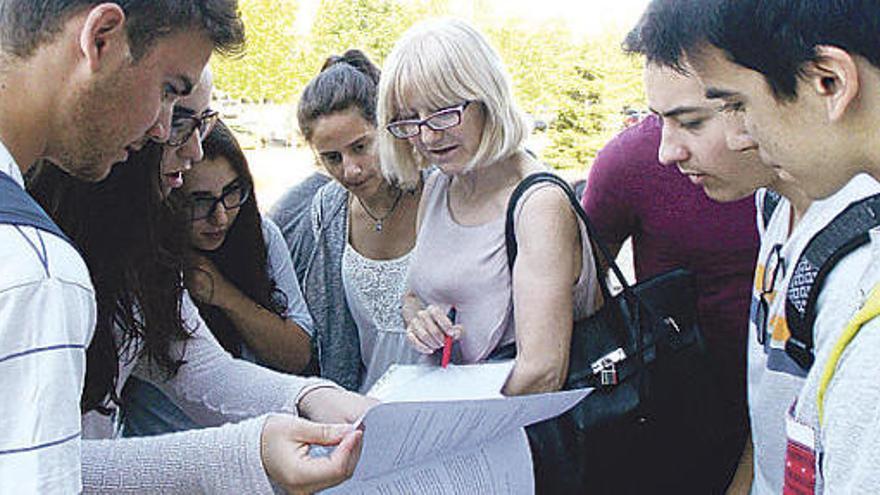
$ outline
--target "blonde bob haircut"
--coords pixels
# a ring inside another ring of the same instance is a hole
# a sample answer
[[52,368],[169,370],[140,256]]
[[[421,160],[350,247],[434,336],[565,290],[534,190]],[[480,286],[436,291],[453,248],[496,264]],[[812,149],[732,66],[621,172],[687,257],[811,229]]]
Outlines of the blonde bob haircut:
[[379,149],[382,172],[389,181],[405,187],[413,187],[419,180],[419,170],[430,165],[408,140],[396,139],[384,127],[391,122],[411,116],[415,108],[437,110],[470,101],[481,106],[485,116],[480,145],[464,171],[470,171],[475,167],[493,164],[521,150],[528,135],[528,124],[513,100],[510,79],[497,53],[478,31],[465,22],[454,19],[439,19],[423,22],[409,29],[395,45],[385,62],[379,88],[377,119],[379,127]]

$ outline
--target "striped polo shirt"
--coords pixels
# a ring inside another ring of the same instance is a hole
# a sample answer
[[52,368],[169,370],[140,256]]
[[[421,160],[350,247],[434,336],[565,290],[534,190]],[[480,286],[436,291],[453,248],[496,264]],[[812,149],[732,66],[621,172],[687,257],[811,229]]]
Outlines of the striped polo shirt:
[[[86,265],[76,250],[65,241],[54,235],[34,228],[0,224],[0,392],[0,493],[77,493],[81,491],[80,445],[81,429],[80,401],[86,369],[86,349],[93,333],[96,317],[94,292]],[[8,150],[0,142],[0,169],[23,187],[22,174]]]

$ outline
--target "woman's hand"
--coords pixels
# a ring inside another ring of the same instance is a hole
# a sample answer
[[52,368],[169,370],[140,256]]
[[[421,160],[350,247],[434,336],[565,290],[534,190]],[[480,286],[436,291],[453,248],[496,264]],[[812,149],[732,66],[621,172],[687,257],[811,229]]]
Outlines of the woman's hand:
[[379,403],[376,399],[370,398],[353,392],[330,386],[313,389],[300,399],[298,408],[301,415],[314,421],[326,423],[354,423],[364,415],[367,410]]
[[[261,436],[261,461],[266,472],[271,479],[282,486],[288,493],[297,494],[313,493],[339,484],[351,476],[359,459],[363,432],[354,429],[348,424],[320,424],[288,415],[273,415],[266,419]],[[310,457],[309,448],[312,445],[337,446],[328,457]]]
[[443,347],[447,335],[454,340],[460,339],[463,333],[463,326],[454,324],[447,316],[450,307],[442,308],[436,305],[431,305],[413,313],[411,318],[407,324],[407,340],[419,353],[430,354]]
[[227,299],[226,295],[230,287],[230,284],[212,261],[201,255],[194,255],[191,259],[191,265],[187,268],[185,280],[185,284],[188,291],[193,298],[202,303],[222,307],[223,301]]

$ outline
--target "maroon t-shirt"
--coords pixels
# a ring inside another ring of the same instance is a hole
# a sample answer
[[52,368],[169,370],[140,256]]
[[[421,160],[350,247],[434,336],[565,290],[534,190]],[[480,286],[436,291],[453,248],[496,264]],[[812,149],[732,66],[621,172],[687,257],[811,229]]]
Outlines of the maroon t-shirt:
[[632,235],[636,278],[642,280],[681,266],[695,274],[698,285],[698,310],[708,349],[724,382],[725,394],[736,406],[736,416],[742,417],[745,425],[745,387],[746,343],[751,288],[758,247],[755,206],[753,196],[731,203],[718,203],[708,198],[701,187],[693,184],[673,166],[659,164],[658,154],[662,125],[658,118],[651,116],[617,136],[600,152],[591,169],[582,204],[605,243],[620,243]]

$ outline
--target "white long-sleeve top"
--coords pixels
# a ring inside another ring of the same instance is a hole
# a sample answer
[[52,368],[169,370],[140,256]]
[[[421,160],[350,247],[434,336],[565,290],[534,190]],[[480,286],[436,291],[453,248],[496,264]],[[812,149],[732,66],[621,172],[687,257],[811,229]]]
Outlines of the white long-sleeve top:
[[164,374],[147,360],[126,359],[139,351],[121,357],[117,386],[119,393],[132,372],[157,386],[188,415],[200,424],[222,426],[153,437],[119,439],[114,416],[105,416],[93,411],[83,416],[83,453],[83,488],[86,493],[239,493],[273,493],[260,458],[260,436],[266,413],[277,412],[297,415],[297,404],[305,393],[317,387],[334,385],[326,380],[300,377],[276,372],[233,357],[223,349],[202,320],[188,293],[184,292],[181,311],[185,327],[193,331],[192,338],[174,345],[171,352],[175,354],[185,345],[184,363],[173,378],[164,381]]

